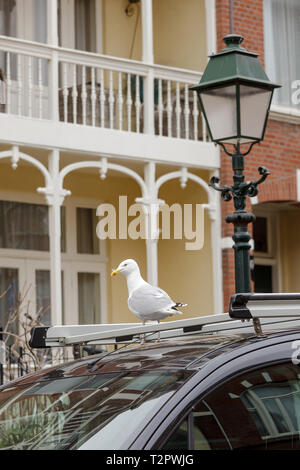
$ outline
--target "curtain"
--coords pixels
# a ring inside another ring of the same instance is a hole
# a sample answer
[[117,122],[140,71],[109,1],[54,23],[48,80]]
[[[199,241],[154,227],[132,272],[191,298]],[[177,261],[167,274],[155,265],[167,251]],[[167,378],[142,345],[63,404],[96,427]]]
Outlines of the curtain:
[[[0,35],[3,35],[11,37],[17,37],[16,22],[16,0],[0,0]],[[0,67],[5,77],[6,63],[6,53],[2,51],[0,53]],[[12,55],[11,72],[11,76],[14,78],[16,74],[16,64],[15,55]],[[5,90],[3,81],[0,81],[1,104],[5,103]]]
[[34,0],[33,4],[34,24],[33,40],[39,42],[43,43],[47,43],[47,0]]
[[[0,201],[0,248],[22,249],[27,250],[49,251],[49,233],[48,210],[48,206],[39,204],[33,204],[10,201]],[[65,215],[65,207],[61,206],[61,251],[66,252],[66,238]]]
[[100,323],[100,278],[99,274],[95,273],[78,273],[78,298],[79,320],[79,324],[91,324]]
[[96,215],[96,209],[84,208],[76,208],[77,242],[77,253],[94,254],[99,254],[99,241],[96,235],[96,226],[97,222]]
[[44,251],[49,251],[48,220],[48,207],[45,205],[32,204],[9,201],[0,201],[0,248],[24,249]]
[[264,32],[265,54],[265,66],[269,79],[283,86],[274,92],[273,103],[288,106],[298,106],[292,103],[291,98],[293,92],[292,85],[292,81],[300,79],[300,52],[299,48],[300,40],[300,0],[264,0]]
[[81,50],[92,52],[96,52],[95,49],[95,4],[94,0],[75,0],[75,48]]
[[0,0],[0,35],[11,36],[16,37],[16,0]]

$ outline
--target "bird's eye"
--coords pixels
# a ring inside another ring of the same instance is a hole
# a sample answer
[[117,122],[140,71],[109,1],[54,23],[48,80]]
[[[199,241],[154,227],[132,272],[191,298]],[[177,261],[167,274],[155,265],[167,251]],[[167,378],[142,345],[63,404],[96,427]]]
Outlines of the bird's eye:
[[128,265],[126,264],[123,265],[124,267]]

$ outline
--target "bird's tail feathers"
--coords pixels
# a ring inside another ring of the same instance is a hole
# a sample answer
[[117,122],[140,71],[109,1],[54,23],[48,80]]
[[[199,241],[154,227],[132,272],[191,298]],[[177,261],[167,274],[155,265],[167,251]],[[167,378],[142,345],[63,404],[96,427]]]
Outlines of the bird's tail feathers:
[[189,304],[182,303],[178,302],[180,303],[176,303],[172,308],[176,308],[175,309],[178,307],[184,307],[188,305]]
[[180,311],[179,311],[177,307],[184,307],[188,305],[183,303],[182,303],[178,302],[180,303],[174,303],[176,304],[171,307],[173,311],[174,309],[175,311],[175,313],[178,314],[184,314]]

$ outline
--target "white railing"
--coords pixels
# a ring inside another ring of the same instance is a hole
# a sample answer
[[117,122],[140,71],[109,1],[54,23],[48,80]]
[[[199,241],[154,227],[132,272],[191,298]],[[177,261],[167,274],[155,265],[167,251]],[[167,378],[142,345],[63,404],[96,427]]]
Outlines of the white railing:
[[157,135],[193,140],[207,141],[207,130],[195,93],[189,90],[189,86],[199,82],[201,73],[156,65],[148,65],[140,62],[85,52],[54,47],[38,43],[0,36],[0,66],[4,72],[5,80],[0,82],[0,112],[41,119],[48,119],[70,123],[140,133],[153,133]]

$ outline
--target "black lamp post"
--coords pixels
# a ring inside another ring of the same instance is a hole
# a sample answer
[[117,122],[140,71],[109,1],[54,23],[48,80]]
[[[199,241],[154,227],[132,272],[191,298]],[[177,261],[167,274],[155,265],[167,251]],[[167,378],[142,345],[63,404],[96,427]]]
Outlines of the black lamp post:
[[[265,180],[269,173],[265,167],[258,167],[260,178],[256,181],[244,182],[244,158],[251,150],[253,145],[263,140],[273,93],[274,89],[280,86],[270,82],[259,61],[257,54],[249,52],[241,46],[243,39],[240,35],[232,34],[223,38],[226,46],[220,53],[211,56],[199,84],[190,88],[197,92],[202,110],[206,121],[211,140],[222,146],[226,154],[232,157],[233,179],[233,186],[219,187],[219,178],[213,177],[209,184],[220,193],[223,200],[228,201],[233,198],[235,210],[233,214],[226,217],[226,222],[234,224],[235,276],[235,283],[236,293],[246,293],[251,291],[250,278],[250,258],[249,254],[250,246],[249,241],[248,224],[255,220],[255,215],[246,212],[246,196],[254,197],[258,194],[257,186]],[[228,146],[234,150],[229,153]]]

